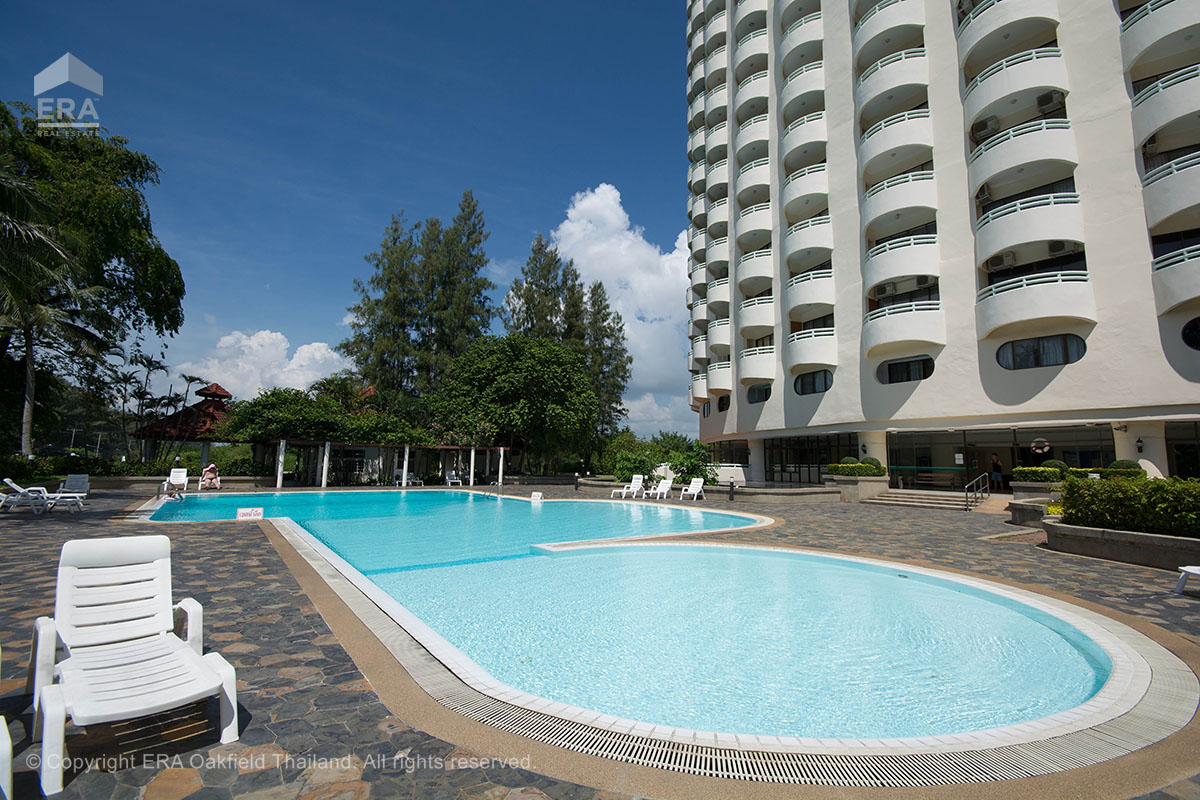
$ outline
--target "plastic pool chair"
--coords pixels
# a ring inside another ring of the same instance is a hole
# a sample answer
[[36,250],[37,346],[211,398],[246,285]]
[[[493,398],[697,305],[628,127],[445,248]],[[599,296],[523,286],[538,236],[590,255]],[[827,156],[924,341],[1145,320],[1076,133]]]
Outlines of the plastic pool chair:
[[653,489],[649,489],[644,492],[643,498],[647,499],[653,496],[659,499],[670,499],[672,487],[672,479],[665,478],[660,480],[657,486]]
[[170,470],[168,477],[161,485],[159,489],[160,494],[169,492],[173,486],[181,493],[186,492],[188,481],[188,473],[186,468],[176,468]]
[[126,537],[69,541],[63,546],[58,571],[54,617],[36,619],[28,685],[34,696],[33,742],[42,741],[41,786],[46,795],[62,791],[62,761],[67,717],[80,726],[132,719],[173,709],[213,695],[220,697],[221,743],[238,740],[235,670],[217,653],[202,654],[202,608],[190,597],[171,606],[170,540],[161,534]]
[[69,493],[80,494],[86,497],[90,492],[90,483],[88,474],[68,474],[65,479],[59,484],[58,493]]
[[615,497],[619,494],[624,499],[629,493],[633,498],[637,497],[638,493],[642,491],[643,487],[644,476],[640,475],[633,475],[631,484],[627,485],[621,489],[614,489],[609,497]]
[[1173,592],[1178,594],[1182,594],[1186,585],[1187,581],[1190,576],[1200,576],[1200,566],[1183,566],[1178,568],[1181,574]]
[[703,491],[704,481],[702,478],[695,478],[691,480],[690,485],[682,489],[680,498],[681,500],[690,497],[694,501],[700,497],[704,497],[704,489]]
[[83,507],[82,502],[84,495],[75,493],[65,492],[50,493],[43,487],[34,487],[24,488],[14,483],[11,479],[5,478],[3,482],[13,491],[0,499],[0,509],[14,508],[23,505],[29,505],[34,514],[40,514],[53,508],[60,503],[65,505],[73,511],[81,511]]

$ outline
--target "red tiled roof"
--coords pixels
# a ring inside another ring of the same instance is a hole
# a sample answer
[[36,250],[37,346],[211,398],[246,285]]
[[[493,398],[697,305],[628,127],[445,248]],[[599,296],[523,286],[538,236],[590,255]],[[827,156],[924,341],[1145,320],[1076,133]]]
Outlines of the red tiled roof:
[[228,419],[230,412],[224,397],[232,397],[226,390],[214,383],[197,393],[203,395],[205,399],[159,420],[152,422],[130,434],[132,438],[146,440],[194,441],[218,441],[217,428]]
[[196,392],[197,396],[205,398],[216,398],[226,400],[232,399],[233,395],[217,383],[214,382]]

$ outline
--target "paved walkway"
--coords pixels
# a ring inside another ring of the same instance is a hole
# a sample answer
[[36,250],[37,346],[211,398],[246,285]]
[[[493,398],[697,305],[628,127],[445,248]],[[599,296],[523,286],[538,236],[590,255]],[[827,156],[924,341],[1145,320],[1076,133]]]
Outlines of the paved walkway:
[[[474,754],[415,729],[385,708],[257,526],[228,523],[199,523],[156,527],[172,538],[175,597],[193,596],[205,607],[205,646],[221,652],[237,669],[243,730],[240,743],[221,747],[213,737],[216,708],[199,705],[186,714],[175,712],[130,726],[95,726],[71,741],[71,755],[102,759],[70,776],[63,797],[175,799],[240,798],[275,800],[286,798],[458,798],[462,800],[627,800],[624,796],[560,781],[515,767],[482,763]],[[763,530],[715,535],[716,539],[802,546],[928,563],[1046,587],[1139,616],[1200,644],[1200,595],[1171,595],[1171,573],[1054,553],[1031,545],[981,538],[1017,532],[994,515],[844,504],[802,506],[728,503],[714,499],[704,505],[760,512],[784,520],[782,525]],[[0,516],[0,625],[0,704],[17,752],[16,797],[36,796],[36,776],[28,770],[30,717],[23,679],[33,618],[52,612],[57,552],[67,538],[146,533],[147,525],[114,519],[136,497],[111,494],[91,500],[86,512],[72,516],[58,511],[39,519],[22,510]],[[1199,776],[1141,798],[1200,798]],[[578,496],[568,488],[545,487],[546,496]]]

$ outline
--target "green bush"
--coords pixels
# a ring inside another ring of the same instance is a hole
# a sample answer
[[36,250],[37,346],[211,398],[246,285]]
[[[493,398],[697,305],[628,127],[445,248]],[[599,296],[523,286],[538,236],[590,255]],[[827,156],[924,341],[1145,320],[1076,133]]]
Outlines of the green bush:
[[627,450],[617,453],[613,474],[617,481],[626,482],[631,480],[633,474],[640,474],[648,476],[662,463],[649,452]]
[[1108,469],[1142,470],[1141,466],[1136,460],[1123,459],[1119,459],[1110,463],[1107,468]]
[[863,463],[842,463],[827,465],[826,472],[831,475],[846,476],[869,477],[879,477],[886,476],[887,472],[886,468],[880,465],[874,465]]
[[865,456],[861,461],[862,464],[870,465],[872,466],[879,467],[883,466],[880,460],[874,457],[870,456]]
[[1179,478],[1157,479],[1139,478],[1095,481],[1069,477],[1063,487],[1063,520],[1065,524],[1193,538],[1200,538],[1200,480]]
[[859,459],[853,456],[846,456],[841,459],[839,463],[845,465],[860,464]]
[[1047,467],[1043,465],[1038,467],[1014,467],[1012,473],[1012,480],[1018,482],[1056,482],[1062,479],[1062,474],[1059,469],[1051,467]]
[[1135,469],[1117,468],[1102,468],[1090,469],[1072,468],[1067,471],[1067,476],[1079,478],[1088,478],[1093,474],[1099,474],[1102,479],[1116,479],[1139,478],[1145,477],[1145,471],[1139,467]]
[[669,466],[675,476],[675,482],[682,483],[689,483],[692,479],[701,478],[707,483],[714,485],[717,481],[716,469],[710,461],[708,446],[698,441],[692,444],[688,449],[670,453],[668,460]]
[[1064,477],[1070,468],[1066,462],[1055,459],[1050,459],[1039,465],[1043,468],[1055,469],[1059,471],[1060,475]]

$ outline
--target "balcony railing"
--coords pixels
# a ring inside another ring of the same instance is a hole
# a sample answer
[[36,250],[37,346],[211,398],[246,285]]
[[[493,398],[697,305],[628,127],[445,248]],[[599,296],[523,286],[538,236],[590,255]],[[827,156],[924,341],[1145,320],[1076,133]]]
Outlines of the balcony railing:
[[1146,173],[1142,181],[1143,187],[1147,187],[1165,178],[1196,166],[1200,164],[1200,152],[1194,152],[1156,168]]
[[[728,197],[724,197],[712,202],[707,207],[708,214],[712,214],[715,212],[728,205]],[[715,245],[718,242],[714,242]]]
[[775,297],[768,295],[769,296],[757,297],[748,299],[741,302],[739,306],[739,310],[748,310],[748,309],[763,305],[769,305],[775,302]]
[[728,240],[728,235],[711,241],[710,247],[715,248],[727,244]]
[[784,32],[783,36],[785,38],[804,25],[817,20],[821,19],[821,12],[818,11],[801,18],[789,26]]
[[934,172],[930,170],[906,173],[887,179],[876,184],[866,191],[864,199],[872,197],[890,188],[909,183],[927,181],[934,179]]
[[828,327],[824,328],[819,328],[807,329],[794,332],[789,335],[787,341],[794,342],[817,338],[821,338],[834,337],[836,332],[834,327]]
[[739,90],[744,89],[747,85],[756,80],[768,76],[768,70],[763,70],[752,74],[743,79],[738,85]]
[[770,258],[772,253],[771,249],[763,249],[744,254],[737,262],[739,266],[748,262],[761,258]]
[[968,158],[968,164],[972,163],[985,153],[1005,142],[1010,141],[1024,135],[1047,130],[1069,130],[1071,126],[1067,119],[1046,119],[1044,120],[1035,120],[1012,127],[989,138],[973,150]]
[[874,63],[863,72],[858,79],[857,84],[861,85],[872,75],[884,67],[905,60],[919,58],[923,58],[927,55],[924,47],[919,48],[912,48],[892,54]]
[[1193,65],[1174,72],[1146,86],[1136,93],[1131,105],[1136,108],[1151,97],[1170,87],[1194,78],[1200,77],[1200,65]]
[[706,135],[710,134],[714,134],[719,132],[726,128],[728,124],[727,120],[723,120],[709,128]]
[[703,271],[707,268],[705,264],[697,264],[689,273],[689,277],[697,272]]
[[1019,64],[1049,58],[1061,58],[1062,52],[1060,48],[1054,47],[1038,48],[1011,56],[985,69],[968,84],[963,95],[964,99],[970,95],[976,88],[989,78],[1004,70]]
[[726,277],[707,283],[707,291],[711,292],[715,289],[729,284],[730,278]]
[[720,84],[709,90],[704,93],[704,97],[706,101],[711,98],[715,96],[719,92],[724,90],[728,87],[724,82]]
[[971,12],[958,24],[957,30],[957,34],[960,35],[966,27],[983,13],[1002,0],[985,0],[973,8]]
[[940,300],[929,300],[898,304],[882,307],[867,313],[864,317],[864,323],[894,315],[917,312],[926,312],[941,311]]
[[987,224],[1008,215],[1035,208],[1062,205],[1078,205],[1081,197],[1076,193],[1057,193],[1024,199],[1003,205],[994,209],[983,215],[975,222],[974,229],[977,231]]
[[824,172],[827,170],[827,163],[822,162],[799,170],[788,176],[783,183],[783,187],[788,186],[791,182],[812,174]]
[[827,213],[826,215],[819,215],[799,222],[789,227],[787,233],[791,234],[801,230],[819,225],[830,223],[830,217]]
[[994,296],[1031,286],[1067,283],[1081,283],[1089,281],[1089,273],[1084,270],[1036,274],[1005,280],[984,288],[977,293],[977,302],[981,302]]
[[813,61],[802,66],[787,76],[784,82],[784,87],[793,80],[806,73],[813,70],[823,68],[823,61]]
[[739,170],[739,176],[744,174],[758,167],[767,165],[771,162],[769,158],[762,158],[750,162],[743,166]]
[[833,276],[833,271],[831,267],[826,269],[817,269],[802,273],[791,278],[786,283],[786,288],[791,288],[804,283],[814,280],[831,279]]
[[[916,109],[891,116],[875,124],[864,133],[860,140],[860,144],[886,128],[914,119],[928,119],[930,116],[930,109]],[[903,0],[895,0],[895,2],[899,2]]]
[[920,245],[933,245],[937,243],[937,234],[922,234],[891,240],[877,245],[869,249],[866,254],[866,259],[869,260],[890,251]]
[[708,365],[706,371],[707,374],[711,374],[718,371],[729,370],[731,367],[731,362],[727,361],[717,362]]
[[709,326],[708,329],[710,336],[717,328],[726,327],[730,325],[730,320],[727,316],[726,318],[717,319],[712,321]]
[[758,211],[769,210],[771,203],[769,201],[749,206],[741,210],[738,215],[738,219],[744,218]]
[[728,164],[728,158],[724,158],[710,165],[708,168],[710,171],[714,171],[723,167]]
[[761,36],[765,36],[768,32],[766,28],[762,28],[751,32],[741,38],[737,43],[737,48],[740,48],[744,46],[750,41]]
[[869,10],[864,15],[855,26],[854,31],[855,33],[870,19],[876,14],[885,8],[903,1],[904,0],[883,0]]
[[727,50],[727,45],[720,45],[707,55],[706,60],[711,59]]
[[775,352],[775,345],[766,345],[742,350],[739,355],[740,358],[749,358],[762,355],[773,355]]
[[694,336],[690,339],[694,346],[698,344],[706,343],[708,337],[704,334]]
[[1155,258],[1152,262],[1152,271],[1155,272],[1177,266],[1181,264],[1195,260],[1200,259],[1200,245],[1195,245]]
[[824,118],[824,111],[817,111],[809,114],[794,121],[787,126],[784,133],[787,135],[797,128],[805,124]]
[[760,122],[764,122],[768,120],[768,114],[764,113],[751,118],[747,120],[739,125],[739,131],[744,130],[751,126]]
[[1123,20],[1120,28],[1122,33],[1126,32],[1134,25],[1154,12],[1170,4],[1174,0],[1151,0],[1139,8],[1132,14]]

